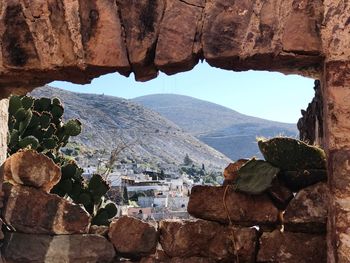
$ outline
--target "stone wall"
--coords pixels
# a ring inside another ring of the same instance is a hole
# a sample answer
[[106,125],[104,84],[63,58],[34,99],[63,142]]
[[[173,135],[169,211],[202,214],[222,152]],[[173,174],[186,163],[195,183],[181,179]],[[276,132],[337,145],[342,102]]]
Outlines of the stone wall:
[[[94,262],[133,262],[150,263],[173,262],[181,263],[188,262],[223,262],[283,262],[287,263],[326,262],[326,233],[328,190],[326,183],[325,170],[308,170],[309,174],[295,174],[289,171],[287,177],[282,170],[274,180],[272,186],[261,194],[252,195],[234,190],[234,185],[217,186],[193,186],[187,210],[193,218],[188,220],[168,220],[145,222],[133,217],[124,216],[116,219],[107,227],[91,226],[91,217],[81,206],[49,192],[60,175],[60,170],[49,158],[32,150],[18,152],[5,160],[0,170],[6,181],[3,185],[3,206],[1,215],[6,227],[4,233],[5,237],[1,246],[1,254],[5,262],[25,263]],[[289,180],[295,177],[314,177],[305,184],[305,180]]]
[[[138,1],[120,0],[95,1],[91,0],[51,0],[47,1],[3,0],[0,3],[0,97],[5,98],[11,93],[23,93],[54,80],[64,80],[80,83],[87,83],[94,77],[107,73],[116,71],[126,76],[133,72],[137,80],[143,81],[156,77],[159,70],[169,74],[189,70],[201,59],[206,59],[211,66],[238,71],[251,69],[272,70],[288,73],[294,73],[320,77],[323,97],[324,130],[324,145],[328,155],[328,167],[330,192],[328,232],[328,262],[350,262],[350,236],[346,227],[349,223],[350,214],[347,201],[350,197],[350,184],[348,162],[350,158],[350,123],[348,119],[350,103],[350,65],[349,28],[350,5],[347,1],[333,0],[266,0],[243,1],[225,0],[142,0]],[[6,125],[2,125],[1,135],[6,134]],[[4,144],[0,156],[6,152]],[[2,108],[2,114],[6,114],[6,109]]]
[[204,59],[212,66],[239,71],[251,69],[266,70],[304,74],[310,76],[319,75],[322,69],[323,54],[320,28],[323,17],[323,1],[319,0],[298,1],[294,0],[243,0],[239,1],[229,0],[154,0],[150,1],[108,0],[103,1],[85,0],[52,0],[48,1],[2,0],[0,4],[0,79],[1,95],[4,97],[11,92],[21,93],[54,80],[64,80],[79,83],[88,83],[95,77],[112,71],[127,76],[133,71],[137,80],[144,81],[156,77],[159,70],[171,74],[192,69],[199,61]]

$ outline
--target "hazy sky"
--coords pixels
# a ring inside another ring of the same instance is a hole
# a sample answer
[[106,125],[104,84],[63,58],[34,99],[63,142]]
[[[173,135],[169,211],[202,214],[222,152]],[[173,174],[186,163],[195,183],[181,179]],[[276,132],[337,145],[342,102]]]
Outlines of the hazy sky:
[[230,108],[244,114],[282,122],[296,123],[300,116],[300,109],[305,109],[314,96],[313,84],[314,80],[294,75],[287,75],[262,71],[234,72],[213,68],[205,63],[201,63],[191,71],[169,76],[161,73],[157,79],[142,83],[136,82],[132,74],[128,79],[118,74],[109,74],[96,79],[91,84],[85,85],[77,85],[65,82],[54,82],[49,85],[69,90],[86,93],[91,93],[111,95],[129,99],[145,95],[163,93],[170,93],[186,95],[216,103]]

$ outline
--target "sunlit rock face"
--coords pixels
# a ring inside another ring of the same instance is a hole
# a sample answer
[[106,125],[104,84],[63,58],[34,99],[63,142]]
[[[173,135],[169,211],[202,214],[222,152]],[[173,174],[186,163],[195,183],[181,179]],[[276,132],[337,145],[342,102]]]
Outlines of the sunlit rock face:
[[60,0],[38,1],[16,0],[10,1],[2,0],[0,7],[1,38],[0,75],[1,94],[4,98],[15,88],[16,93],[21,93],[54,80],[64,80],[80,83],[88,83],[95,77],[112,71],[127,76],[134,71],[136,80],[144,81],[157,77],[159,69],[168,74],[172,74],[192,69],[200,60],[205,59],[213,66],[238,71],[251,69],[274,70],[289,73],[299,73],[311,76],[321,70],[320,64],[323,54],[320,33],[323,11],[322,0],[310,1],[254,0],[256,1],[212,0],[208,1],[200,0],[183,1],[177,0],[146,0],[134,1],[124,0],[112,1]]

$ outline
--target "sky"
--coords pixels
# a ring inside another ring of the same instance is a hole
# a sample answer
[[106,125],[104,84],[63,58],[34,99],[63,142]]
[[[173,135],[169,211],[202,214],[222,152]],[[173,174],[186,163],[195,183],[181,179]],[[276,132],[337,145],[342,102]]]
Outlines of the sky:
[[305,109],[314,96],[313,83],[315,80],[295,75],[286,75],[274,72],[258,71],[236,72],[219,69],[211,67],[206,62],[198,64],[192,71],[180,73],[170,76],[161,73],[156,79],[143,83],[135,81],[133,75],[127,78],[116,73],[102,76],[93,80],[91,84],[83,85],[79,85],[66,82],[56,81],[48,84],[52,86],[76,92],[101,94],[110,95],[129,99],[144,95],[168,93],[185,95],[208,101],[225,106],[241,113],[248,115],[276,121],[291,123],[296,123],[300,117],[300,110]]

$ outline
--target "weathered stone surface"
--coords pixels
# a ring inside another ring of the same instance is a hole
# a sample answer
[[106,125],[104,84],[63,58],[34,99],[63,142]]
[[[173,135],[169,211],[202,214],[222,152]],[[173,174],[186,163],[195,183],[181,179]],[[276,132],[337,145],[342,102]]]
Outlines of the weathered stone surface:
[[[262,225],[263,226],[270,226],[276,223],[278,215],[278,211],[267,195],[258,195],[254,196],[240,193],[234,192],[231,186],[222,187],[206,186],[193,186],[188,206],[188,212],[195,217],[225,223],[229,222],[228,216],[230,217],[233,223],[246,226]],[[223,200],[226,187],[228,187],[226,197],[227,212]]]
[[224,184],[222,185],[232,184],[235,179],[236,179],[238,175],[237,171],[247,162],[250,160],[246,159],[240,159],[232,163],[230,163],[224,170]]
[[97,235],[60,235],[56,236],[42,235],[35,235],[16,233],[7,233],[2,248],[3,258],[9,263],[36,263],[40,262],[51,263],[59,263],[72,262],[76,263],[97,262],[112,262],[115,255],[114,249],[111,243],[107,241],[104,237]]
[[61,178],[61,170],[51,159],[44,155],[32,150],[24,150],[16,153],[12,155],[5,161],[0,170],[0,176],[3,176],[4,180],[9,182],[13,184],[20,185],[31,186],[42,190],[48,192],[58,183]]
[[[262,2],[260,1],[233,1],[235,0],[223,1],[217,0],[215,1],[209,1],[206,5],[202,39],[204,56],[211,65],[222,68],[237,70],[274,68],[276,70],[289,72],[287,64],[293,60],[293,68],[312,67],[320,62],[318,55],[321,51],[321,44],[318,30],[322,21],[322,1],[309,1],[299,2],[271,0]],[[302,56],[309,54],[309,60],[307,63]]]
[[315,95],[312,101],[308,106],[306,110],[301,110],[302,118],[299,119],[297,125],[299,132],[300,140],[301,140],[310,144],[314,144],[319,145],[324,149],[324,142],[323,119],[323,99],[321,87],[321,83],[319,80],[315,80],[314,89],[315,91]]
[[285,232],[281,233],[280,231],[276,230],[270,233],[268,232],[264,233],[260,239],[260,247],[257,258],[257,262],[262,262],[305,263],[316,262],[318,263],[327,262],[326,242],[325,236],[321,235],[313,235],[309,234]]
[[328,187],[325,183],[318,183],[317,185],[311,186],[300,191],[294,198],[290,203],[287,208],[284,215],[284,222],[286,231],[300,232],[311,233],[325,233],[326,231],[327,214],[329,194]]
[[140,262],[138,263],[213,263],[217,262],[216,260],[208,258],[198,257],[180,258],[178,257],[172,258],[159,258],[149,257],[147,258],[142,258]]
[[130,72],[130,65],[127,56],[126,46],[122,34],[123,36],[122,28],[118,13],[119,11],[115,1],[111,0],[99,1],[93,1],[79,0],[79,5],[81,24],[81,29],[82,41],[85,49],[86,57],[86,64],[96,66],[109,67],[113,70],[117,70],[124,75],[128,76]]
[[154,64],[155,49],[159,32],[160,24],[165,8],[165,1],[161,0],[154,0],[150,1],[146,0],[133,1],[127,0],[116,0],[119,7],[123,28],[124,26],[126,43],[130,61],[136,80],[145,81],[154,78],[158,75],[158,71]]
[[292,191],[287,188],[281,180],[277,179],[274,179],[271,186],[267,191],[268,194],[275,205],[278,209],[283,210],[285,209],[294,196]]
[[[326,1],[284,1],[278,0],[258,1],[210,0],[212,1],[196,0],[179,1],[175,0],[130,1],[122,0],[91,1],[75,0],[24,1],[2,1],[0,21],[1,27],[0,82],[2,97],[12,93],[23,93],[37,86],[41,86],[53,80],[65,80],[80,83],[87,83],[97,76],[115,71],[125,75],[134,72],[137,80],[143,81],[156,77],[159,68],[170,74],[191,69],[201,59],[205,58],[211,65],[232,70],[244,70],[253,69],[274,70],[312,75],[320,73],[324,54],[343,60],[348,56],[341,53],[348,45],[346,39],[346,30],[339,24],[346,25],[348,8]],[[325,24],[320,35],[323,7],[326,11]],[[333,30],[336,37],[332,40]],[[321,38],[325,40],[321,47]]]
[[200,22],[203,10],[203,7],[193,4],[189,4],[184,1],[170,0],[167,3],[165,12],[160,27],[160,32],[157,44],[155,63],[159,69],[168,74],[176,73],[180,71],[193,69],[192,68],[197,64],[199,59],[194,49],[195,42],[198,41],[197,36],[200,26]]
[[[251,262],[254,260],[256,247],[257,235],[256,230],[252,228],[232,228],[213,222],[201,220],[188,220],[184,221],[176,220],[164,220],[160,222],[160,242],[164,251],[168,256],[173,257],[187,258],[192,257],[201,257],[210,258],[219,261],[221,260],[230,262],[234,260],[237,254],[240,262]],[[235,240],[235,244],[233,243],[233,239]]]
[[[6,158],[7,152],[7,141],[8,121],[8,99],[1,99],[0,102],[0,165],[2,165]],[[0,179],[1,185],[3,180],[1,176]]]
[[9,184],[5,184],[4,187],[5,194],[4,203],[5,205],[2,214],[4,221],[19,232],[37,234],[64,234],[87,233],[90,225],[90,218],[88,213],[78,205],[73,204],[62,198],[53,194],[49,194],[31,187],[19,186],[13,186]]
[[155,252],[158,241],[158,233],[155,227],[152,225],[135,218],[126,216],[124,216],[116,220],[111,223],[109,233],[108,235],[116,250],[118,254],[123,255],[129,258],[140,258],[146,256]]
[[89,230],[89,234],[95,234],[105,236],[107,237],[108,235],[109,227],[107,226],[103,226],[91,225],[90,229]]

